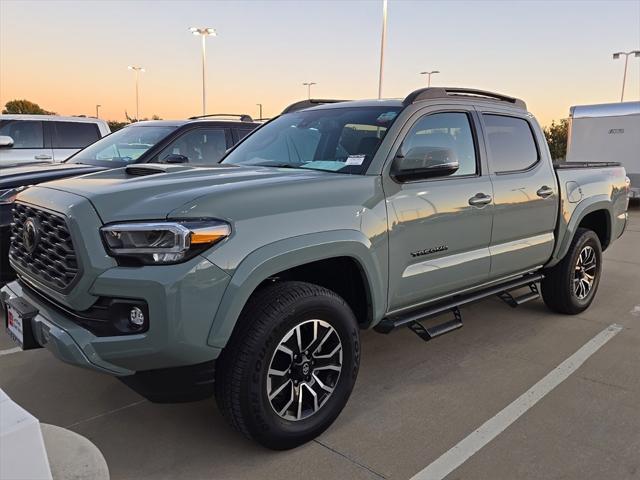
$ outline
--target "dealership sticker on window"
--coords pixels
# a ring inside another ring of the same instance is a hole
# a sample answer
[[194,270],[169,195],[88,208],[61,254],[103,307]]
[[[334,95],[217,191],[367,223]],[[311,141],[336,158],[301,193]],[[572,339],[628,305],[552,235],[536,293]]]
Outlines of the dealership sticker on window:
[[365,159],[366,155],[360,154],[356,155],[349,155],[345,162],[345,165],[362,165]]

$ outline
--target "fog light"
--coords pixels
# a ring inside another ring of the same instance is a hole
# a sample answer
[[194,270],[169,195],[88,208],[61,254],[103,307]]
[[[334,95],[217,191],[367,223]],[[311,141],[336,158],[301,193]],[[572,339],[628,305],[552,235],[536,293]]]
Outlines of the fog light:
[[130,311],[129,319],[131,324],[135,325],[137,327],[141,327],[144,325],[145,319],[143,311],[138,307],[133,307]]

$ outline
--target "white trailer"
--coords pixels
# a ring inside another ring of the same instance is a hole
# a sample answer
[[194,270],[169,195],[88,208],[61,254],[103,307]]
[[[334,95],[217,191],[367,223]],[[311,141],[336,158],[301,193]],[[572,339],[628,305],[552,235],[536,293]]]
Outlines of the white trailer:
[[631,198],[640,198],[640,102],[622,102],[618,103],[574,106],[570,108],[569,129],[567,151],[567,161],[618,161],[622,163],[631,181]]

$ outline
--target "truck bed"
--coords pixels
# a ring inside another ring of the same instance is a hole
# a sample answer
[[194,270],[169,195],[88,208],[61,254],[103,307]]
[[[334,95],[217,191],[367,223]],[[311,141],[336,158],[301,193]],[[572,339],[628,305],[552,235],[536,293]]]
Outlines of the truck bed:
[[[625,170],[620,162],[561,162],[554,163],[559,189],[559,208],[558,223],[556,229],[557,244],[549,266],[558,262],[565,254],[576,230],[579,226],[579,220],[593,211],[600,210],[608,211],[609,241],[617,239],[623,232],[626,226],[627,219],[628,193],[629,188]],[[603,250],[607,247],[607,243],[603,241]]]

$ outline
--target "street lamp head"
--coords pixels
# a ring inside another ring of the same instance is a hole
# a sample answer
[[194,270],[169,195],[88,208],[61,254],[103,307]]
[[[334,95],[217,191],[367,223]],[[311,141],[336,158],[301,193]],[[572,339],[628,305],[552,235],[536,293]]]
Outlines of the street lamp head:
[[632,52],[633,53],[635,57],[640,57],[640,50],[637,50]]
[[617,53],[613,53],[613,59],[619,59],[621,54],[624,52],[615,52]]
[[192,34],[198,36],[217,36],[217,33],[215,29],[210,27],[205,27],[201,28],[195,27],[190,27],[189,29]]
[[130,66],[126,67],[130,70],[141,72],[145,72],[145,70],[143,67],[139,66],[128,65]]

